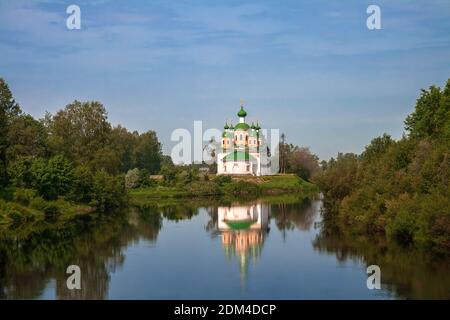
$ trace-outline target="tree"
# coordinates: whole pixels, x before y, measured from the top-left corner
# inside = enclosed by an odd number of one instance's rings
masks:
[[[126,203],[126,194],[123,176],[113,176],[109,174],[104,170],[101,170],[96,172],[93,178],[92,193],[92,198],[91,205],[95,206],[99,211],[105,211],[115,209],[120,207]]]
[[[278,147],[279,155],[279,164],[280,170],[279,168],[280,173],[286,173],[287,161],[287,155],[289,151],[289,145],[286,144],[286,136],[283,132],[281,135],[281,139],[280,143]]]
[[[140,181],[140,171],[138,168],[134,168],[136,169],[129,170],[125,176],[125,184],[126,188],[131,189],[133,189],[139,187]]]
[[[120,171],[125,172],[135,167],[135,159],[134,150],[138,141],[139,135],[136,131],[132,133],[122,126],[118,125],[118,126],[113,128],[111,132],[110,141],[111,146],[116,150],[117,154],[120,159],[121,164]]]
[[[4,79],[0,78],[0,187],[5,185],[8,181],[7,168],[7,150],[9,146],[8,137],[9,130],[11,119],[14,116],[20,114],[20,108],[13,98],[12,94],[7,84]]]
[[[319,170],[318,157],[312,153],[308,147],[299,147],[295,146],[288,156],[289,167],[291,172],[295,173],[302,178],[308,181],[314,173]]]
[[[89,164],[95,157],[98,150],[108,145],[111,126],[107,119],[107,114],[106,110],[102,104],[98,102],[80,102],[76,100],[74,102],[66,106],[64,110],[59,111],[52,117],[47,117],[46,122],[49,128],[50,136],[49,140],[52,148],[57,153],[61,153],[77,164]]]
[[[47,143],[47,139],[48,137],[46,129],[43,123],[34,119],[31,115],[25,114],[20,114],[12,117],[10,123],[8,134],[8,141],[9,147],[7,153],[8,161],[12,161],[21,156],[28,156],[43,157],[48,155],[49,151]]]
[[[49,160],[47,164],[43,165],[40,163],[33,169],[34,181],[34,186],[39,192],[41,196],[48,200],[56,199],[59,196],[63,196],[69,193],[72,189],[74,177],[74,168],[71,162],[61,155],[56,155]]]
[[[420,96],[417,100],[414,112],[407,117],[405,121],[405,127],[413,138],[424,138],[430,136],[435,136],[440,134],[448,122],[448,117],[450,110],[450,102],[448,96],[450,78],[445,89],[441,92],[440,87],[432,86],[427,90],[423,90]]]
[[[157,134],[153,131],[149,131],[144,133],[139,136],[137,144],[135,149],[136,167],[140,169],[147,169],[150,174],[154,174],[160,171],[161,163],[161,156],[162,158],[161,149],[161,145],[157,138]]]
[[[375,157],[380,157],[381,154],[385,153],[390,146],[393,145],[394,141],[391,137],[391,136],[385,133],[380,137],[374,138],[368,146],[366,146],[365,150],[362,154],[362,158],[367,161],[372,161],[370,160],[377,158]]]

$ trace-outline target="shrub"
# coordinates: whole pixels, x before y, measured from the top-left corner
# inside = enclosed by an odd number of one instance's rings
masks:
[[[92,195],[93,175],[91,169],[87,166],[81,165],[83,166],[76,167],[74,171],[74,177],[72,185],[72,190],[68,198],[76,202],[89,203],[92,199]]]
[[[232,183],[228,184],[224,186],[224,190],[226,194],[231,194],[235,196],[255,196],[259,194],[260,192],[259,186],[253,183],[242,181],[238,181],[240,182]]]
[[[35,187],[39,190],[39,194],[48,200],[56,199],[59,196],[67,195],[72,189],[74,177],[74,167],[70,162],[61,155],[56,156],[51,158],[46,165],[39,164],[37,168],[33,169],[33,173],[35,177]]]
[[[31,189],[19,188],[14,191],[13,197],[13,201],[20,203],[21,205],[28,206],[32,200],[36,197],[37,194],[36,190]]]
[[[93,185],[92,198],[91,205],[95,206],[99,211],[105,211],[118,208],[124,205],[127,201],[125,189],[124,176],[113,176],[109,174],[104,170],[99,170],[94,176],[93,181]]]
[[[228,175],[217,175],[214,179],[215,182],[221,186],[225,184],[231,183],[232,181],[232,177]]]
[[[154,185],[154,180],[150,178],[150,172],[146,169],[141,169],[139,172],[139,187],[148,187]]]
[[[127,189],[134,189],[140,186],[140,171],[138,168],[134,168],[134,169],[129,170],[125,176],[125,185]]]

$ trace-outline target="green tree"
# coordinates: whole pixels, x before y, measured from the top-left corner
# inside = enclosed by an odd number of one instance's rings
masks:
[[[289,169],[288,171],[296,174],[305,180],[309,180],[319,169],[318,157],[311,152],[309,148],[301,147],[290,148],[289,152],[287,156],[287,160]]]
[[[53,150],[57,153],[61,153],[69,159],[77,164],[90,164],[95,157],[98,151],[108,145],[111,126],[107,119],[107,114],[106,110],[102,104],[98,102],[82,102],[76,101],[66,106],[65,109],[59,111],[53,116],[47,116],[46,123],[49,129],[50,135],[49,141]]]
[[[69,193],[72,189],[74,177],[74,168],[70,161],[68,161],[63,155],[58,155],[51,158],[45,165],[39,164],[32,168],[35,179],[35,188],[39,191],[40,195],[47,200],[51,200],[55,199],[59,196],[63,196]]]
[[[126,203],[127,199],[124,182],[123,176],[113,176],[109,174],[104,170],[100,170],[95,173],[93,180],[93,189],[91,205],[95,206],[98,210],[103,211],[113,210],[122,206]]]
[[[138,168],[134,168],[136,169],[129,170],[125,176],[125,184],[126,188],[131,189],[132,189],[136,188],[140,186],[140,171]]]
[[[3,78],[0,78],[0,187],[5,185],[8,181],[7,168],[7,150],[9,146],[8,137],[9,130],[11,119],[14,116],[20,114],[20,108],[13,98],[13,96],[7,84]]]
[[[442,92],[439,87],[432,86],[427,90],[422,90],[422,92],[416,103],[415,111],[407,117],[405,121],[405,127],[412,137],[417,138],[424,138],[430,136],[436,136],[443,133],[442,132],[449,122],[450,103],[449,96],[450,78]]]
[[[162,157],[161,149],[161,145],[157,138],[157,134],[153,131],[149,131],[140,135],[135,150],[136,167],[140,169],[147,169],[150,174],[154,174],[160,171],[161,165],[161,155]]]
[[[389,147],[394,143],[394,140],[392,140],[391,136],[385,133],[383,136],[379,137],[373,139],[369,145],[365,147],[365,151],[362,153],[362,157],[365,161],[369,161],[372,160],[386,152]]]
[[[8,161],[12,161],[21,156],[28,156],[43,157],[47,156],[49,152],[47,142],[48,135],[45,127],[43,123],[34,119],[31,115],[25,114],[19,114],[12,117],[11,118],[8,134],[8,141],[9,147],[7,153]]]
[[[135,167],[135,156],[134,151],[139,138],[139,134],[136,131],[132,133],[122,126],[118,125],[119,126],[113,128],[111,133],[110,142],[111,145],[116,151],[121,163],[120,172],[127,172]]]

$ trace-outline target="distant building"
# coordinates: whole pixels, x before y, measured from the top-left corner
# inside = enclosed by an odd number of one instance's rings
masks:
[[[270,159],[268,153],[268,148],[259,123],[249,125],[245,121],[247,114],[241,103],[241,108],[237,114],[239,118],[239,123],[235,125],[226,123],[223,131],[221,145],[222,152],[217,155],[217,175],[223,175],[229,174],[238,175],[252,175],[259,176],[272,174]]]

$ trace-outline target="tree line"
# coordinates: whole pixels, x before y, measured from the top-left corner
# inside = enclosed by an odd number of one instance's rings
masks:
[[[162,161],[170,161],[162,155],[160,143],[155,132],[151,130],[140,134],[136,131],[132,132],[121,126],[112,126],[108,119],[107,111],[101,103],[96,101],[81,102],[76,100],[54,114],[46,113],[42,119],[36,119],[24,112],[15,100],[5,80],[0,78],[0,194],[3,198],[14,197],[22,199],[39,197],[46,202],[62,198],[78,203],[88,204],[99,210],[107,210],[121,206],[126,202],[124,176],[127,171],[137,168],[145,175],[159,173]]]
[[[319,157],[311,152],[310,147],[302,147],[291,144],[286,142],[286,135],[282,133],[278,149],[279,161],[279,172],[284,174],[285,173],[292,173],[296,174],[300,177],[305,180],[310,181],[311,177],[320,169],[319,161]]]
[[[339,153],[337,157],[323,163],[321,170],[314,175],[313,179],[323,191],[327,205],[327,215],[336,218],[338,223],[353,232],[363,234],[385,234],[390,239],[399,240],[403,243],[412,243],[421,247],[430,247],[442,253],[450,253],[450,78],[443,89],[434,85],[422,91],[416,102],[415,109],[405,120],[405,133],[401,139],[395,140],[386,134],[372,140],[360,155],[349,153]]]

